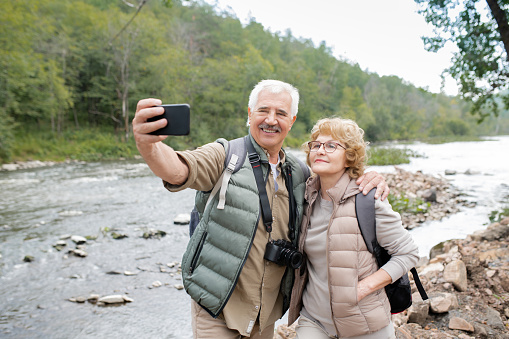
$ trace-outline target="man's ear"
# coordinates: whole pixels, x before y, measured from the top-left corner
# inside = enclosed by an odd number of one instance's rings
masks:
[[[248,106],[248,122],[250,125],[251,115],[251,110]]]
[[[292,121],[290,125],[290,130],[296,120],[297,117],[295,116],[297,115],[293,116]]]

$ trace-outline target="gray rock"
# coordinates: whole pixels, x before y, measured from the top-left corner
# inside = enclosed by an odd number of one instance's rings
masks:
[[[505,326],[503,321],[498,311],[488,306],[483,309],[482,315],[484,315],[484,320],[487,325],[492,328],[495,328],[501,330],[505,329]]]
[[[142,237],[146,239],[153,238],[159,239],[165,236],[166,234],[166,232],[159,230],[149,229],[143,233]]]
[[[426,319],[428,315],[429,311],[429,305],[428,301],[413,301],[412,305],[410,307],[407,312],[408,318],[408,323],[414,323],[418,324],[422,326],[426,323]]]
[[[437,202],[437,193],[436,189],[432,188],[423,192],[422,197],[425,201],[430,202]]]
[[[86,300],[86,298],[82,296],[78,296],[80,297],[76,297],[76,302],[79,303],[84,303]]]
[[[500,223],[493,223],[485,229],[476,231],[471,235],[472,239],[476,241],[484,241],[482,240],[492,241],[500,239],[505,238],[509,235],[509,225],[503,225]]]

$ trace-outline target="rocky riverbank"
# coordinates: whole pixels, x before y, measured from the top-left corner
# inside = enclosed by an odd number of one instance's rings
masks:
[[[413,292],[413,304],[408,310],[392,316],[398,339],[427,338],[441,339],[452,338],[483,338],[505,339],[509,337],[509,217],[499,222],[493,223],[486,230],[478,231],[464,239],[447,241],[437,245],[430,252],[431,259],[420,263],[418,270],[421,281],[429,297],[427,301],[422,301],[410,274]],[[286,339],[295,338],[293,327],[282,325],[278,327],[274,339]]]
[[[403,209],[404,211],[400,211],[404,227],[408,229],[412,229],[429,220],[439,220],[451,214],[459,212],[461,206],[470,207],[474,207],[475,203],[466,201],[464,194],[454,187],[450,183],[445,177],[437,177],[424,174],[419,171],[414,173],[405,171],[395,166],[396,171],[393,173],[381,173],[385,177],[391,193],[396,198],[391,201],[394,209]]]

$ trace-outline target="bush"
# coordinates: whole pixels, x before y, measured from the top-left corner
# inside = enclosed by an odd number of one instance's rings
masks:
[[[423,156],[409,149],[389,148],[380,146],[378,147],[372,147],[368,148],[368,165],[374,165],[379,166],[392,165],[405,164],[410,162],[410,157],[419,157]]]
[[[403,193],[399,195],[394,195],[390,192],[388,198],[392,206],[393,210],[399,213],[409,213],[413,214],[424,213],[428,210],[430,206],[430,202],[426,202],[421,198],[417,197],[413,198],[408,197]]]

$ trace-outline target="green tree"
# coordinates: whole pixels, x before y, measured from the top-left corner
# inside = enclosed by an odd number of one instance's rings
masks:
[[[435,36],[423,38],[427,51],[436,51],[443,47],[448,42],[455,44],[458,49],[454,54],[451,66],[445,71],[455,78],[460,88],[461,96],[473,102],[472,113],[478,115],[480,122],[490,114],[498,115],[499,111],[498,101],[494,99],[499,95],[503,97],[506,107],[509,107],[509,97],[506,93],[501,95],[501,91],[509,87],[509,27],[508,20],[509,0],[468,0],[464,1],[446,0],[414,0],[420,7],[419,12],[425,17],[426,21],[435,27]]]

